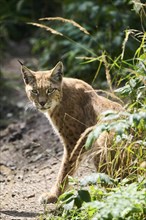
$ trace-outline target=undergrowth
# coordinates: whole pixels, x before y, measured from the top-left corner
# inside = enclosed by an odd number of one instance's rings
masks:
[[[117,58],[113,59],[105,52],[96,58],[93,48],[87,51],[92,55],[88,57],[84,56],[80,58],[84,64],[99,60],[99,65],[94,80],[95,83],[102,65],[104,66],[107,80],[109,87],[109,92],[105,92],[108,96],[126,103],[123,112],[118,113],[118,114],[112,111],[104,112],[101,116],[100,121],[91,132],[88,137],[85,146],[88,151],[103,132],[108,134],[113,133],[110,145],[104,156],[104,160],[100,159],[98,173],[83,178],[85,179],[81,181],[71,179],[72,190],[61,195],[59,199],[57,208],[52,212],[48,211],[46,215],[40,216],[40,220],[44,219],[49,220],[77,219],[108,220],[144,220],[146,216],[146,195],[145,191],[146,183],[144,179],[146,168],[146,94],[146,33],[144,29],[143,32],[136,30],[125,30],[125,38],[123,41],[122,52]],[[131,37],[139,42],[139,46],[135,52],[134,57],[128,60],[124,59],[126,51],[126,45],[130,38]],[[34,25],[45,29],[53,34],[56,34],[67,38],[71,43],[75,43],[82,48],[82,43],[77,43],[65,36],[61,33],[45,25],[36,23],[31,23]],[[77,28],[85,34],[90,35],[86,30],[74,21],[61,18],[44,18],[50,20],[57,20],[69,23]],[[135,12],[140,13],[144,8],[144,4],[140,4],[139,0],[139,10]],[[106,174],[100,172],[103,165],[107,167]],[[113,83],[119,88],[115,90],[113,88]],[[88,48],[84,48],[86,52]]]
[[[78,220],[135,220],[145,220],[146,209],[145,202],[146,197],[145,186],[146,182],[145,182],[143,177],[139,177],[137,181],[131,184],[129,179],[125,179],[119,182],[117,179],[115,180],[111,178],[107,175],[102,173],[97,173],[90,176],[86,176],[83,180],[78,181],[78,185],[77,189],[72,190],[61,195],[58,202],[58,206],[55,210],[44,215],[40,217],[40,220],[46,219],[47,220],[63,220],[67,219]],[[72,179],[72,183],[77,184],[77,179],[74,183]]]

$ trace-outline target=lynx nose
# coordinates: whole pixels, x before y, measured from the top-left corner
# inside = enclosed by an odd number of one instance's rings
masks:
[[[40,104],[42,107],[44,106],[46,102],[45,101],[41,101]]]

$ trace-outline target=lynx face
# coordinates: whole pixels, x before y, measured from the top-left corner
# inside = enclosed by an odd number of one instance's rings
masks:
[[[28,97],[29,99],[38,110],[43,111],[49,110],[53,110],[55,106],[59,104],[62,98],[62,79],[63,69],[63,65],[60,61],[52,70],[46,71],[41,71],[35,72],[22,65],[22,72],[25,85],[25,89]]]

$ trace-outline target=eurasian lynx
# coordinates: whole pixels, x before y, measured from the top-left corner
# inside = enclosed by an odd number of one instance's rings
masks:
[[[61,186],[66,186],[68,181],[68,174],[72,175],[75,169],[76,165],[77,158],[85,152],[83,145],[84,143],[81,134],[91,129],[88,128],[95,125],[100,114],[105,111],[109,109],[115,110],[117,111],[121,110],[121,106],[117,103],[109,100],[101,96],[98,96],[91,86],[83,81],[76,79],[63,77],[63,65],[60,61],[53,69],[46,71],[39,71],[35,72],[22,65],[22,73],[25,85],[26,92],[29,99],[38,110],[45,114],[57,132],[64,145],[64,152],[62,162],[57,179],[55,185],[50,192],[46,193],[42,198],[42,202],[49,203],[56,202],[59,195],[63,192],[64,188]]]

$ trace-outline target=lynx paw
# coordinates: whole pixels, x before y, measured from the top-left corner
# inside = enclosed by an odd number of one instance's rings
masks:
[[[56,194],[47,193],[43,193],[39,199],[40,204],[47,204],[52,203],[56,203],[58,198]]]

